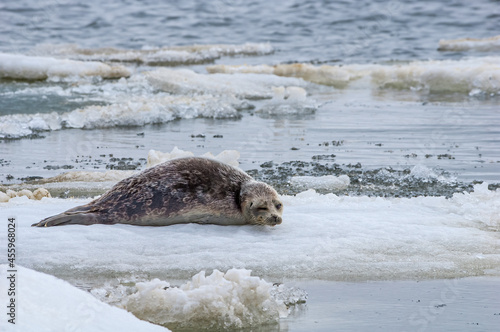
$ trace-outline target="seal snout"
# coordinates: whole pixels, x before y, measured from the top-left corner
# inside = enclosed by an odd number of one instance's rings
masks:
[[[282,223],[282,218],[280,216],[276,215],[272,215],[270,219],[272,225],[277,225]]]

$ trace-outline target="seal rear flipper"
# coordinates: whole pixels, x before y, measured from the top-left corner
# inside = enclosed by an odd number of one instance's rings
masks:
[[[33,227],[45,227],[56,226],[77,224],[82,225],[90,225],[100,223],[99,220],[98,215],[94,213],[69,213],[65,212],[60,214],[46,218],[39,222],[31,225]]]

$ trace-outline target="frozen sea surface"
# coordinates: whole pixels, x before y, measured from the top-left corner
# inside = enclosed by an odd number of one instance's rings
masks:
[[[499,192],[487,190],[487,183],[475,187],[472,193],[454,194],[452,198],[438,197],[395,198],[337,196],[332,194],[322,195],[310,190],[294,196],[282,196],[284,207],[283,224],[275,227],[250,226],[246,227],[187,224],[168,227],[141,227],[122,225],[71,226],[47,228],[30,228],[31,224],[51,215],[88,202],[90,200],[45,198],[37,202],[22,196],[2,204],[2,217],[15,216],[18,223],[19,264],[69,280],[94,280],[113,278],[127,278],[133,276],[185,279],[202,270],[241,268],[249,269],[259,276],[281,281],[290,278],[320,279],[344,281],[363,280],[454,278],[470,276],[492,275],[497,276],[500,256],[498,235],[500,210]]]

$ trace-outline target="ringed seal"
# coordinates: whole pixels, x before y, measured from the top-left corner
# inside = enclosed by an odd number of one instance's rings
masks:
[[[166,226],[175,224],[190,223],[228,225],[267,225],[274,226],[281,223],[283,207],[277,193],[271,186],[255,180],[243,171],[226,164],[214,160],[197,157],[188,157],[165,162],[119,182],[103,195],[87,204],[73,208],[57,215],[46,218],[32,226],[43,227],[78,224],[84,225],[99,224],[127,224],[145,226]]]

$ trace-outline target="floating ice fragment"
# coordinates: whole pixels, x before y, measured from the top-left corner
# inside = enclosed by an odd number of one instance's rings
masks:
[[[183,65],[205,63],[210,62],[222,56],[245,55],[262,55],[272,53],[275,49],[268,43],[247,43],[240,45],[223,44],[195,45],[164,47],[145,47],[141,49],[98,48],[94,49],[81,48],[77,45],[71,44],[61,44],[57,45],[49,44],[43,44],[36,47],[34,51],[39,54],[61,57],[69,57],[80,60],[132,62],[142,63],[150,65]]]
[[[17,197],[21,197],[25,196],[29,199],[36,200],[40,200],[45,197],[46,197],[50,198],[51,196],[50,192],[47,189],[43,188],[38,188],[33,192],[27,189],[23,189],[16,192],[16,191],[12,190],[8,190],[4,193],[0,191],[0,202],[7,202],[12,198]]]
[[[17,79],[40,80],[52,77],[85,76],[99,76],[103,78],[114,78],[127,77],[131,74],[129,70],[122,66],[112,66],[98,62],[87,62],[53,58],[49,57],[42,57],[28,56],[17,54],[0,53],[0,78],[12,78]]]
[[[147,167],[151,167],[160,163],[168,161],[174,159],[186,157],[193,157],[194,153],[187,151],[182,150],[175,146],[170,153],[165,153],[160,151],[152,150],[149,151],[147,161]],[[239,166],[238,160],[240,156],[239,152],[235,150],[224,150],[216,156],[209,152],[202,155],[204,157],[214,159],[228,164],[235,167]]]
[[[51,196],[50,192],[47,189],[43,188],[37,188],[33,193],[34,196],[36,200],[40,200],[45,197],[50,198]]]
[[[292,87],[273,87],[273,91],[274,95],[272,99],[264,104],[257,112],[267,114],[277,115],[292,114],[302,114],[314,112],[317,108],[313,101],[307,100],[307,93],[305,89],[298,87],[290,86]]]
[[[186,157],[193,157],[194,153],[187,151],[181,150],[176,145],[170,153],[163,152],[155,150],[149,150],[147,158],[147,167],[151,167],[169,160]]]
[[[263,65],[253,66],[236,66],[218,65],[206,67],[209,73],[242,73],[238,75],[252,73],[271,73],[278,76],[293,77],[299,77],[307,81],[319,84],[328,85],[338,88],[346,88],[354,82],[363,78],[370,78],[372,86],[377,89],[384,88],[453,93],[453,92],[466,93],[481,91],[494,94],[500,91],[500,57],[483,57],[457,60],[442,60],[416,61],[403,64],[387,65],[362,65],[356,64],[339,66],[324,65],[319,67],[308,64],[289,64],[270,66]]]
[[[342,175],[338,177],[333,175],[327,175],[318,177],[310,176],[296,176],[292,177],[290,181],[291,185],[300,189],[307,190],[305,189],[326,190],[340,190],[344,189],[348,187],[350,183],[350,178],[346,175]]]
[[[479,39],[473,38],[466,38],[451,40],[440,40],[438,50],[441,51],[451,51],[456,52],[473,50],[472,51],[488,52],[500,50],[500,35],[492,37]]]
[[[247,65],[241,66],[215,65],[207,67],[207,71],[211,73],[244,73],[273,74],[278,76],[302,78],[307,81],[314,83],[333,86],[337,88],[344,88],[352,81],[358,79],[367,74],[361,69],[366,66],[352,66],[349,68],[337,66],[328,66],[326,65],[318,67],[307,64],[295,63],[297,64],[286,64],[271,66],[266,65],[248,66]]]
[[[10,198],[6,193],[0,191],[0,203],[7,202],[11,199]]]
[[[135,96],[109,105],[101,106],[93,105],[60,114],[55,113],[43,114],[16,114],[0,116],[0,138],[18,138],[31,135],[40,130],[58,130],[62,128],[82,128],[86,129],[105,128],[121,126],[142,126],[146,124],[154,124],[170,122],[175,119],[203,117],[214,118],[232,118],[238,116],[237,108],[242,107],[243,103],[233,97],[227,96],[219,98],[209,95],[191,97],[187,96],[169,96],[161,95],[147,97]]]
[[[288,306],[300,304],[305,303],[308,297],[307,292],[299,288],[293,287],[288,287],[283,284],[274,285],[271,291],[271,296],[276,300],[283,303]]]
[[[304,82],[300,80],[291,78],[283,78],[272,75],[242,74],[216,74],[208,75],[200,74],[188,69],[174,69],[162,68],[146,73],[146,76],[150,84],[161,90],[177,94],[194,94],[231,95],[239,98],[250,99],[268,99],[273,97],[272,87],[279,86],[305,86]]]
[[[263,324],[276,323],[280,317],[285,317],[289,314],[284,303],[271,296],[272,284],[258,277],[251,276],[251,271],[243,269],[231,269],[224,273],[215,269],[211,275],[206,276],[204,271],[197,274],[188,282],[178,287],[171,287],[169,283],[158,279],[136,284],[137,292],[125,298],[122,302],[121,306],[141,319],[172,328],[182,328],[229,329],[250,327]]]
[[[65,172],[56,176],[40,180],[41,183],[68,182],[117,182],[123,179],[131,176],[138,172],[135,171],[121,170],[109,170],[104,172],[98,171],[73,171]]]

